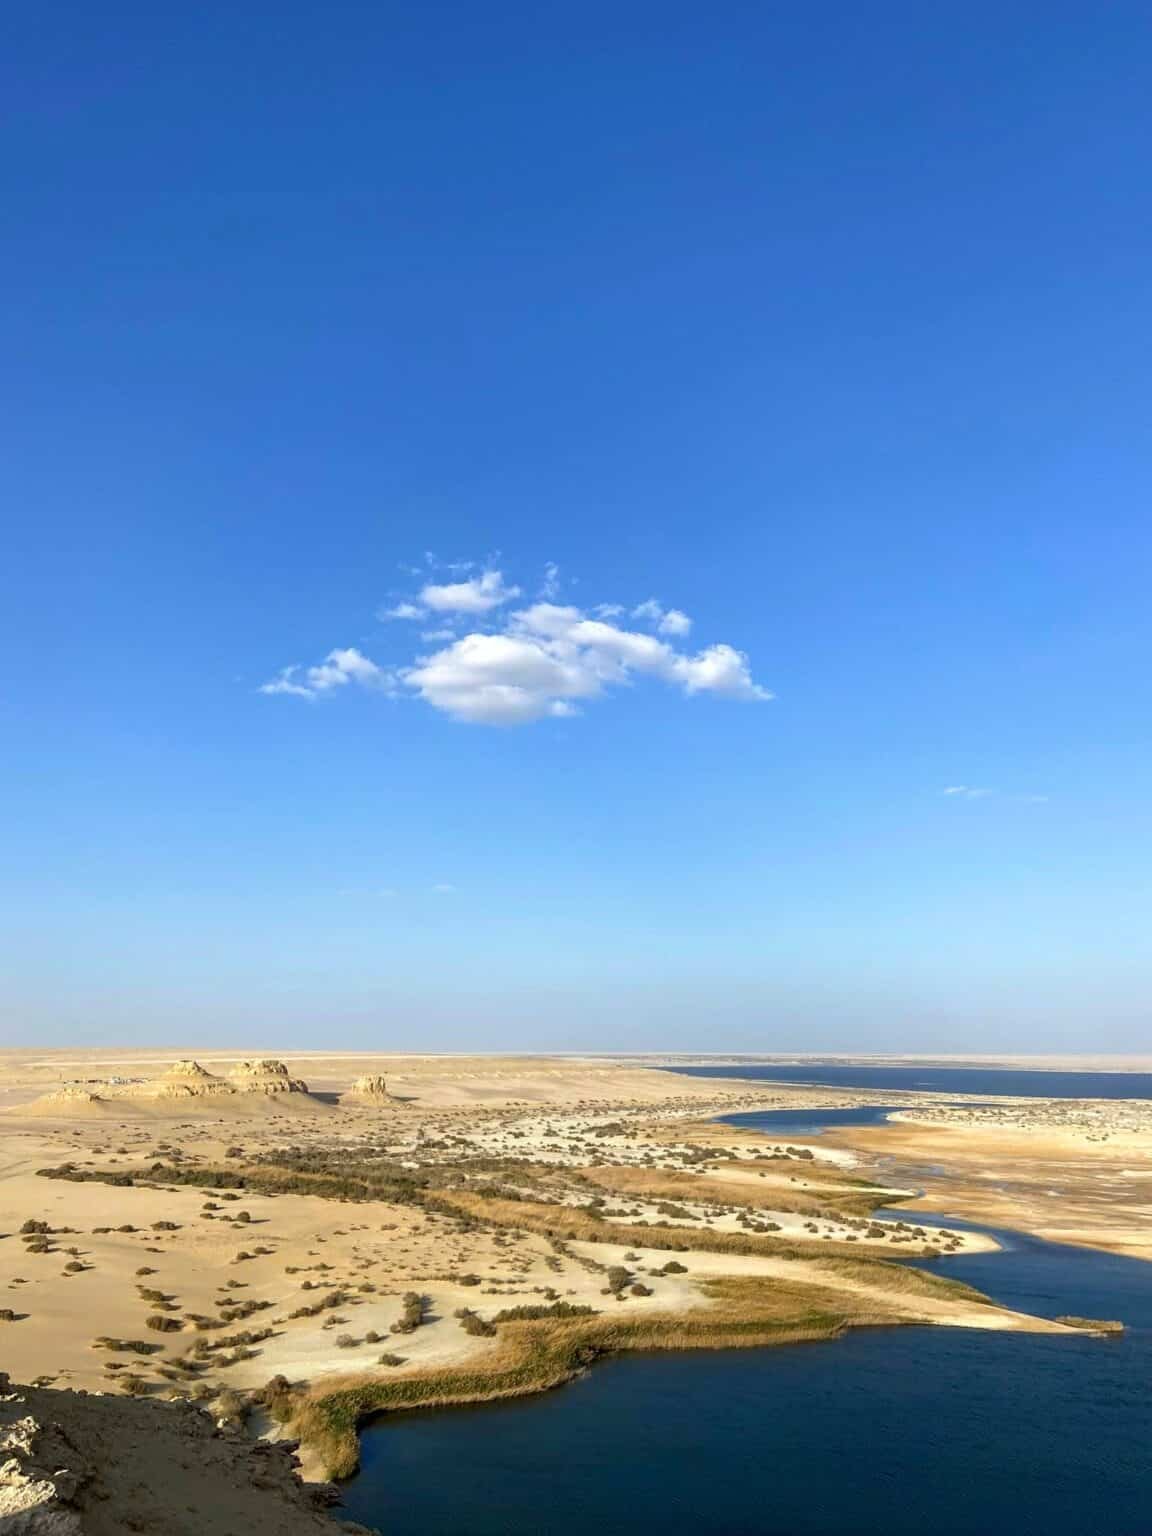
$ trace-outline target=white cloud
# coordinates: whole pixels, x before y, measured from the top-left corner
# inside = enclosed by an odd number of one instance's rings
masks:
[[[403,601],[388,609],[382,609],[377,616],[382,620],[393,619],[412,620],[424,617],[425,610],[419,606],[409,601]]]
[[[692,620],[680,610],[670,609],[663,614],[657,626],[659,632],[674,636],[686,636],[692,627]]]
[[[767,700],[773,695],[752,680],[747,656],[726,644],[720,643],[709,647],[693,657],[676,657],[672,665],[673,675],[689,694],[712,692],[736,699]]]
[[[484,614],[518,596],[521,590],[517,587],[505,585],[502,573],[497,570],[487,570],[480,576],[454,583],[425,585],[419,595],[425,607],[439,613],[454,612],[480,615]]]
[[[257,692],[269,695],[290,695],[308,698],[315,698],[313,690],[292,680],[294,675],[300,671],[299,666],[290,666],[281,669],[276,678],[259,686]]]
[[[717,644],[693,656],[682,655],[661,639],[586,617],[578,608],[539,602],[510,616],[504,634],[468,634],[399,675],[402,681],[434,707],[460,720],[493,725],[517,724],[549,716],[562,717],[577,713],[579,701],[596,697],[611,685],[627,685],[635,674],[649,674],[682,688],[687,695],[709,692],[733,698],[768,699],[771,695],[752,681],[747,657],[730,646]]]
[[[560,584],[559,579],[559,566],[554,562],[549,561],[544,565],[544,576],[539,595],[549,601],[557,596]]]
[[[763,701],[773,696],[752,678],[748,656],[727,643],[714,643],[694,653],[678,650],[673,641],[687,634],[692,624],[686,614],[649,599],[631,612],[656,626],[656,634],[629,629],[616,622],[625,611],[617,605],[601,605],[590,610],[543,600],[490,619],[487,615],[519,594],[498,569],[489,569],[467,580],[443,585],[425,585],[420,594],[422,609],[448,614],[480,617],[485,626],[462,634],[447,626],[424,631],[423,640],[440,646],[403,667],[384,669],[354,648],[332,651],[319,666],[286,668],[260,691],[312,698],[352,682],[396,694],[407,689],[435,709],[457,720],[486,725],[518,725],[545,718],[566,718],[579,714],[583,705],[613,688],[627,687],[644,677],[654,678],[690,697],[707,694],[734,700]],[[546,588],[556,585],[556,567],[546,567]],[[410,604],[400,603],[389,615],[407,617]]]
[[[1000,802],[1031,804],[1040,804],[1049,803],[1051,797],[1046,794],[1008,792],[992,788],[963,785],[949,785],[942,790],[943,795],[966,800],[981,800],[994,797]]]
[[[440,894],[454,894],[458,888],[455,885],[443,882],[432,885],[431,889],[433,893]]]
[[[679,637],[687,635],[692,627],[692,620],[682,611],[674,608],[666,609],[656,598],[650,598],[639,604],[631,610],[631,617],[653,624],[659,633]],[[617,608],[614,614],[618,614],[624,610]],[[603,616],[614,616],[612,613]]]
[[[424,659],[401,675],[405,685],[415,689],[430,705],[458,719],[487,724],[516,724],[559,712],[552,705],[597,691],[594,684],[577,669],[549,653],[541,644],[527,637],[473,633]]]
[[[274,680],[260,686],[259,692],[267,694],[285,694],[313,698],[354,682],[366,687],[392,691],[395,684],[392,673],[373,662],[354,647],[332,650],[321,664],[302,669],[298,666],[284,667]]]

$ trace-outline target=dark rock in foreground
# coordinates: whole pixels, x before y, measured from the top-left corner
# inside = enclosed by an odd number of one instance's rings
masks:
[[[309,1487],[297,1477],[292,1446],[253,1441],[241,1433],[220,1427],[197,1406],[12,1385],[0,1372],[0,1527],[6,1536],[124,1536],[128,1531],[158,1536],[334,1536],[366,1529],[334,1518],[325,1512],[334,1495],[329,1486]]]

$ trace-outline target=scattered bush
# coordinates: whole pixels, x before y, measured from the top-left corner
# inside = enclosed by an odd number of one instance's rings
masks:
[[[545,1319],[561,1319],[582,1316],[596,1315],[596,1309],[588,1305],[571,1304],[562,1300],[549,1305],[537,1304],[520,1305],[502,1310],[494,1315],[492,1322],[496,1324],[518,1321],[531,1321]]]
[[[400,1320],[391,1326],[390,1333],[412,1333],[423,1321],[425,1298],[417,1292],[407,1292],[402,1298],[403,1313]]]
[[[497,1335],[497,1329],[494,1323],[486,1320],[470,1308],[460,1308],[454,1313],[465,1332],[470,1335],[491,1337]]]

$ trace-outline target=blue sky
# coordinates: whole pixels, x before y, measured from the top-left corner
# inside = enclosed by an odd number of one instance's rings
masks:
[[[1145,7],[676,4],[240,4],[51,6],[12,19],[1,69],[7,123],[3,468],[7,566],[2,714],[4,1033],[11,1043],[167,1041],[408,1049],[1128,1050],[1146,1046],[1150,1008],[1149,475],[1149,29]]]

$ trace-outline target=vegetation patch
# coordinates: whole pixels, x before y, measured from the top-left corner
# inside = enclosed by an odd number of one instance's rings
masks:
[[[1067,1327],[1104,1334],[1118,1334],[1124,1332],[1125,1326],[1122,1321],[1112,1320],[1097,1320],[1074,1315],[1065,1315],[1056,1318],[1055,1321]]]
[[[544,1320],[512,1321],[504,1317],[498,1344],[482,1359],[466,1367],[423,1368],[384,1379],[375,1375],[348,1377],[321,1384],[295,1398],[287,1423],[289,1430],[321,1458],[330,1477],[349,1477],[358,1465],[357,1431],[364,1420],[377,1414],[499,1399],[542,1391],[562,1384],[603,1356],[625,1350],[715,1348],[791,1343],[835,1338],[848,1327],[905,1322],[898,1312],[873,1305],[858,1305],[845,1293],[806,1284],[789,1285],[776,1281],[725,1278],[708,1281],[703,1287],[713,1306],[697,1314],[649,1313],[625,1315],[622,1309],[586,1318],[554,1315]]]

